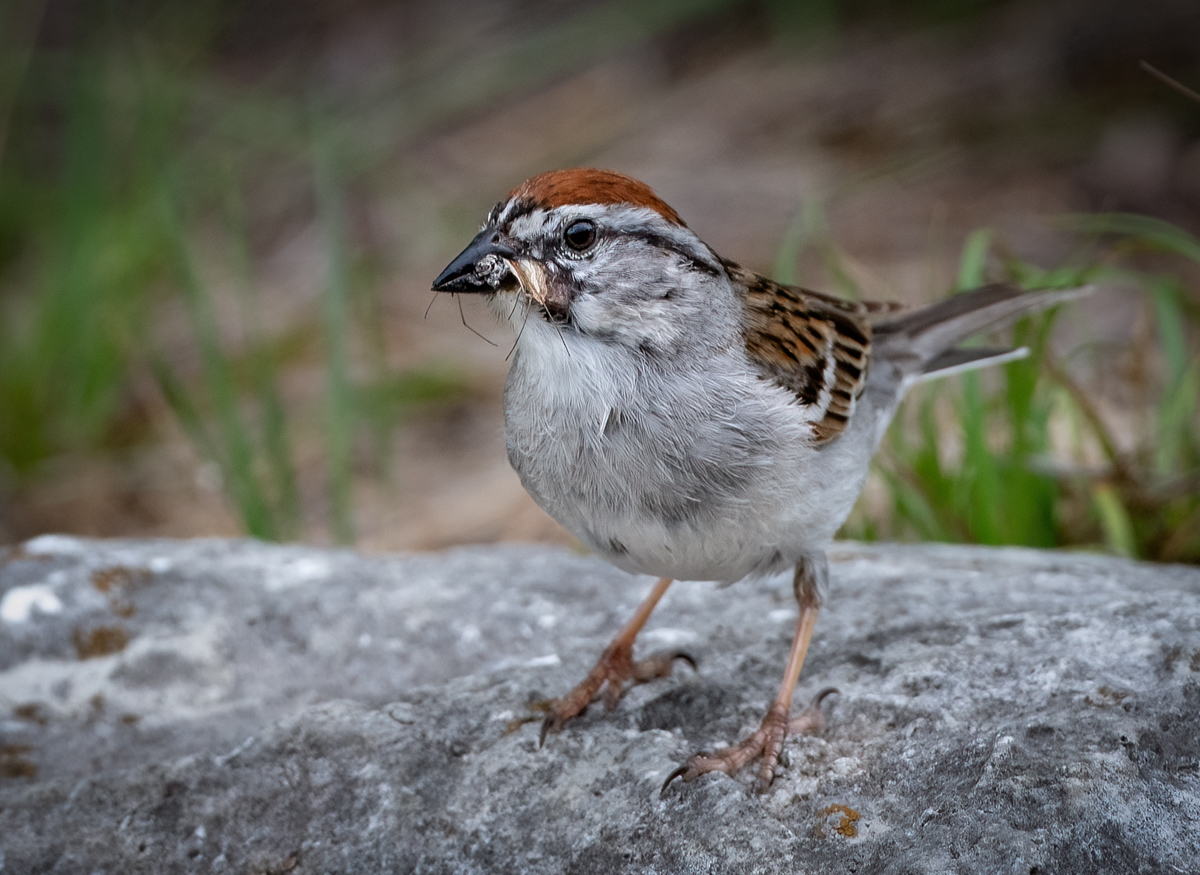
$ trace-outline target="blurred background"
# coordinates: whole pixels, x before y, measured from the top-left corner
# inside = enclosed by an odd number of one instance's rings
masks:
[[[1067,546],[1166,561],[1200,562],[1200,95],[1200,6],[1195,0],[909,0],[660,0],[656,2],[277,0],[5,0],[0,3],[0,545],[48,531],[105,536],[243,535],[394,550],[498,540],[572,541],[526,497],[504,457],[500,395],[512,338],[477,301],[432,295],[429,284],[512,185],[541,170],[581,164],[613,168],[644,179],[722,254],[773,277],[837,293],[918,304],[989,279],[1015,279],[1031,287],[1095,282],[1092,299],[1016,327],[1032,357],[1002,369],[922,387],[903,408],[844,536]]]

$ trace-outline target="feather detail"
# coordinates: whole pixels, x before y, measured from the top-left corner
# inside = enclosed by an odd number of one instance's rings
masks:
[[[815,444],[825,445],[843,432],[865,385],[871,352],[872,321],[896,308],[892,305],[849,301],[774,282],[728,261],[722,262],[734,283],[745,290],[745,345],[750,360],[762,369],[764,377],[793,393],[798,403],[811,409]]]

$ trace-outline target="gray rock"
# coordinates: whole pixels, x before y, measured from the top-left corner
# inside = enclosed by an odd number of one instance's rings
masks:
[[[802,677],[798,702],[828,684],[838,687],[823,735],[789,739],[786,766],[767,795],[749,793],[750,776],[711,775],[659,794],[664,777],[694,750],[733,741],[756,725],[778,684],[795,616],[788,580],[772,579],[734,585],[676,584],[642,636],[643,650],[686,648],[700,659],[700,669],[633,689],[613,713],[595,707],[538,750],[536,723],[519,724],[531,701],[563,692],[579,679],[649,586],[589,558],[537,547],[490,547],[400,558],[226,541],[98,542],[46,536],[0,559],[0,873],[731,872],[1200,872],[1200,571],[1060,553],[939,546],[836,546],[831,593]]]

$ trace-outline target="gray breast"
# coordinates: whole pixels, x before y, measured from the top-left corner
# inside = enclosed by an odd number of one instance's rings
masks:
[[[751,501],[767,473],[765,463],[775,452],[775,438],[754,396],[732,382],[679,373],[632,372],[641,379],[607,383],[597,379],[576,391],[560,392],[534,381],[547,379],[543,369],[525,367],[519,358],[510,372],[506,396],[507,445],[510,461],[527,489],[544,509],[578,535],[608,529],[614,520],[653,519],[667,525],[706,528],[728,516],[730,508]]]

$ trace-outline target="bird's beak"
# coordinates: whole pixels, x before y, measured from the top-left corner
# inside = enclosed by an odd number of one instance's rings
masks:
[[[492,292],[497,290],[506,276],[511,275],[510,262],[517,254],[515,250],[502,241],[500,234],[494,228],[484,228],[470,243],[441,273],[433,282],[432,290],[442,292]]]

